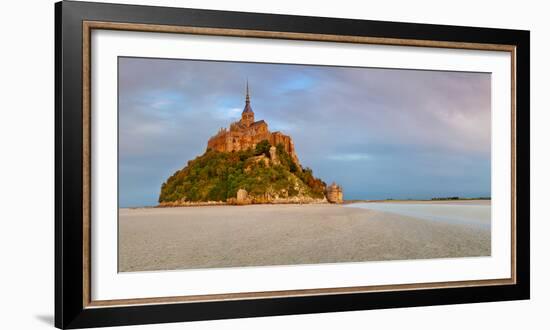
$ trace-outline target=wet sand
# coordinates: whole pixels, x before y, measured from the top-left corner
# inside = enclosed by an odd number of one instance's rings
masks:
[[[348,207],[355,207],[384,212],[388,212],[421,219],[452,223],[466,224],[483,227],[489,229],[491,224],[491,212],[490,201],[439,201],[435,202],[411,202],[407,203],[399,202],[395,203],[379,202],[357,203],[346,205]]]
[[[119,209],[119,272],[183,269],[325,263],[486,256],[490,255],[490,228],[464,223],[453,223],[423,219],[386,212],[339,205],[311,204],[307,205],[268,205],[125,209]]]

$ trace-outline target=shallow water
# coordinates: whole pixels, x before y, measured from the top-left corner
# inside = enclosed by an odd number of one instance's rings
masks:
[[[346,205],[348,207],[362,208],[408,216],[422,219],[457,224],[464,224],[482,227],[489,229],[491,224],[491,205],[461,204],[415,203],[397,203],[385,202],[383,203],[357,203]]]

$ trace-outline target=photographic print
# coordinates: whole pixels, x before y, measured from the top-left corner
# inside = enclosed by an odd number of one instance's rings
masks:
[[[119,179],[118,272],[129,272],[238,267],[361,262],[445,258],[473,258],[491,255],[491,73],[289,64],[234,62],[132,57],[118,57],[118,169]]]
[[[530,31],[206,10],[62,1],[56,4],[55,72],[56,134],[55,217],[55,326],[74,328],[285,315],[530,299],[529,119]]]

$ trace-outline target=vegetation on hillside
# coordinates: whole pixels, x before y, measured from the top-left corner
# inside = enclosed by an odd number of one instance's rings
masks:
[[[193,202],[224,201],[230,198],[235,198],[239,189],[245,189],[251,197],[258,201],[268,201],[273,197],[285,198],[297,196],[316,198],[323,198],[326,185],[322,180],[314,177],[311,169],[299,167],[280,144],[276,146],[278,162],[273,162],[269,152],[271,145],[265,140],[257,144],[255,149],[228,153],[208,150],[202,155],[193,160],[189,161],[186,167],[176,172],[162,185],[159,199],[159,203],[180,201]]]

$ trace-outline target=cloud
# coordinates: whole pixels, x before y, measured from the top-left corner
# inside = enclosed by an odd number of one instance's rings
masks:
[[[249,79],[252,106],[258,119],[266,119],[272,131],[280,130],[292,136],[301,162],[326,181],[335,180],[342,184],[347,198],[420,196],[452,191],[459,195],[469,194],[490,195],[491,99],[491,74],[454,72],[294,65],[133,58],[119,58],[119,117],[120,189],[121,205],[152,205],[156,203],[160,186],[168,176],[204,151],[209,137],[238,118],[244,105],[245,81]]]
[[[345,154],[339,154],[329,155],[326,157],[330,160],[339,161],[351,161],[366,160],[371,158],[368,154],[360,153],[347,153]]]

